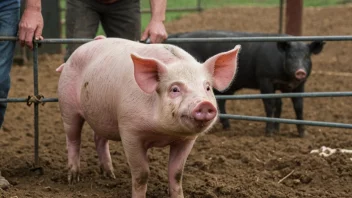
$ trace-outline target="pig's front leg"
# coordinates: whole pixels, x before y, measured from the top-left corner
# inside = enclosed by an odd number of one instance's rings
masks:
[[[191,139],[185,139],[187,140],[182,140],[175,142],[170,145],[169,168],[168,166],[169,188],[169,193],[172,198],[182,198],[184,197],[183,193],[182,184],[183,170],[188,156],[194,144],[195,140],[195,139],[189,140]]]
[[[99,136],[95,133],[94,135],[94,139],[96,147],[96,150],[99,158],[100,166],[101,173],[105,176],[112,178],[116,178],[114,174],[113,169],[111,157],[109,149],[109,144],[108,140],[104,138]]]
[[[270,94],[275,93],[274,86],[270,81],[269,79],[265,78],[261,79],[259,81],[260,90],[261,94]],[[270,99],[262,99],[264,106],[266,114],[266,115],[268,118],[272,118],[275,109],[275,105],[276,99],[268,98]],[[267,122],[266,125],[266,136],[267,136],[271,137],[275,131],[275,122]]]
[[[296,119],[299,120],[303,120],[303,98],[301,97],[297,97],[295,98],[291,98],[294,108],[296,115]],[[298,132],[300,137],[304,137],[305,133],[305,129],[304,125],[298,124],[297,127]],[[292,91],[295,93],[304,93],[304,83],[301,84],[301,85],[294,90]]]
[[[226,100],[217,100],[218,105],[220,113],[222,114],[226,114],[226,109],[225,104],[226,106]],[[220,118],[220,121],[222,125],[224,130],[226,130],[230,129],[230,124],[229,119],[225,118]]]
[[[143,145],[143,141],[136,135],[133,135],[129,134],[121,134],[121,138],[125,154],[130,168],[132,179],[132,198],[145,198],[146,196],[148,178],[150,173],[147,155],[147,148]]]

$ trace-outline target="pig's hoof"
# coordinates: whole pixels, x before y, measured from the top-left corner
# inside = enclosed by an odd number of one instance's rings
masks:
[[[273,131],[274,134],[278,134],[280,130],[280,127],[277,125],[275,125]]]
[[[116,179],[116,177],[113,172],[113,170],[104,170],[104,168],[100,167],[101,175],[102,173],[103,177],[108,178]]]
[[[275,134],[279,134],[280,129],[279,131],[279,129],[274,129],[272,133]]]
[[[273,137],[273,133],[274,135],[273,131],[268,131],[265,133],[266,137]]]
[[[79,182],[80,181],[79,172],[75,171],[69,171],[68,176],[68,183],[70,184],[74,184]]]
[[[303,131],[299,131],[299,137],[302,138],[306,135],[306,131],[304,129]]]
[[[0,173],[0,188],[5,190],[6,189],[10,187],[10,183],[3,177],[2,177]]]
[[[104,170],[103,176],[109,178],[116,179],[116,177],[112,171],[107,172],[105,171]]]

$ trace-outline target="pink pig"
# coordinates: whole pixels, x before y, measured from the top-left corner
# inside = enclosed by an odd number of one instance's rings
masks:
[[[147,156],[147,150],[152,147],[162,147],[170,145],[170,150],[168,170],[169,184],[169,193],[171,197],[183,197],[182,183],[183,167],[197,137],[211,128],[217,120],[218,115],[216,101],[212,89],[225,90],[233,80],[237,66],[237,56],[241,46],[237,46],[232,50],[215,55],[202,64],[198,62],[189,54],[176,46],[165,44],[146,44],[115,38],[97,38],[96,40],[85,44],[76,50],[65,64],[59,67],[56,71],[62,71],[58,88],[59,103],[67,139],[69,173],[68,174],[68,183],[79,182],[81,133],[82,125],[86,121],[94,131],[94,139],[102,171],[115,179],[109,148],[108,140],[121,141],[132,174],[132,197],[146,197],[147,183],[150,171]]]

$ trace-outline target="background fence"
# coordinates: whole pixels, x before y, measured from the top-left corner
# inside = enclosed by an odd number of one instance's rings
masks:
[[[39,166],[39,105],[48,102],[58,102],[58,98],[46,98],[41,94],[39,93],[38,86],[38,44],[58,44],[81,43],[85,43],[90,41],[93,39],[46,39],[34,42],[33,59],[33,79],[34,93],[26,98],[6,98],[8,99],[1,98],[0,103],[9,102],[26,102],[28,106],[34,104],[34,146],[35,144],[34,154],[35,166],[37,166],[36,170],[41,170]],[[352,36],[299,36],[297,37],[293,36],[291,37],[258,37],[218,38],[202,38],[174,39],[168,39],[165,43],[192,42],[233,42],[240,41],[244,42],[253,41],[259,42],[266,41],[274,42],[279,41],[306,41],[310,40],[329,41],[352,41]],[[221,114],[220,117],[232,119],[258,121],[267,122],[274,122],[292,124],[301,124],[315,126],[332,127],[347,128],[352,129],[352,124],[313,121],[288,119],[270,118],[253,116],[233,115]],[[317,93],[311,92],[313,93],[303,93],[273,94],[242,95],[230,96],[217,96],[217,99],[250,99],[271,98],[294,97],[352,97],[352,92],[331,92]],[[0,41],[9,40],[17,40],[17,37],[0,37]]]
[[[39,166],[39,106],[47,102],[57,102],[58,98],[44,98],[38,89],[38,44],[43,44],[40,51],[47,53],[58,53],[62,50],[57,51],[57,49],[61,49],[60,44],[79,43],[83,43],[91,41],[93,39],[63,39],[58,37],[64,37],[65,21],[64,22],[65,8],[65,0],[51,0],[49,1],[42,1],[44,21],[45,22],[43,34],[47,37],[56,39],[46,39],[35,43],[35,47],[33,53],[22,50],[16,52],[26,59],[28,55],[33,57],[33,79],[34,93],[24,98],[0,98],[0,102],[26,102],[30,107],[33,103],[34,109],[34,141],[35,149],[34,151],[35,165]],[[297,37],[294,36],[290,37],[277,37],[225,38],[199,39],[168,39],[166,43],[191,42],[229,42],[242,41],[240,42],[253,41],[259,42],[266,41],[272,41],[270,42],[280,41],[352,41],[352,36],[301,36]],[[172,5],[168,6],[167,13],[178,12],[200,12],[207,8],[219,7],[230,2],[233,3],[239,1],[233,0],[176,0],[174,1],[170,0],[167,2],[177,2],[177,7]],[[225,118],[246,120],[268,122],[278,122],[292,124],[302,124],[314,126],[352,128],[352,124],[344,123],[336,123],[317,121],[282,119],[252,116],[234,115],[227,115],[221,114],[220,117]],[[286,97],[352,97],[352,92],[332,92],[316,93],[291,94],[267,94],[224,96],[217,96],[217,99],[252,99]],[[284,25],[283,18],[285,0],[250,0],[254,3],[268,2],[268,4],[278,6],[279,19],[278,32],[281,33]],[[141,12],[144,14],[150,13],[150,9],[148,8],[149,0],[142,0],[142,7]],[[18,40],[14,37],[0,37],[0,40]],[[167,16],[169,21],[180,16],[171,14]],[[312,3],[321,1],[323,0],[305,0],[304,3],[308,2]],[[147,16],[143,15],[144,20],[148,20]],[[326,2],[333,2],[333,0],[326,0]],[[238,0],[243,2],[243,0]]]

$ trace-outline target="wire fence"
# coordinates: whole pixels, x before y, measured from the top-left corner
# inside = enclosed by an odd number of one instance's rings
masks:
[[[34,41],[33,58],[33,78],[34,94],[30,95],[26,98],[0,98],[0,103],[17,102],[27,102],[28,107],[34,104],[34,154],[35,166],[39,166],[39,105],[48,102],[58,102],[58,98],[44,98],[43,95],[39,94],[38,85],[38,46],[42,44],[61,44],[84,43],[94,40],[92,39],[64,39],[50,38],[39,41]],[[340,35],[338,36],[301,36],[279,37],[253,37],[209,38],[204,38],[170,39],[166,40],[166,43],[197,42],[246,42],[253,41],[258,42],[297,41],[310,41],[314,40],[325,41],[341,41],[352,40],[352,36],[346,35]],[[305,93],[294,93],[272,94],[260,94],[221,96],[217,95],[216,98],[220,100],[223,99],[230,100],[241,99],[252,99],[275,98],[307,97],[352,97],[352,92],[307,92]],[[352,129],[352,124],[316,121],[300,120],[273,118],[251,116],[237,115],[219,114],[220,118],[224,118],[240,120],[258,121],[265,122],[274,122],[292,124],[301,124],[313,126],[333,127]],[[16,41],[19,39],[15,37],[8,37],[0,36],[0,41]]]

